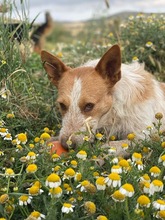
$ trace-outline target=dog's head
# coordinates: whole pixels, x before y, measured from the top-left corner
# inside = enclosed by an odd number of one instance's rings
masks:
[[[49,53],[45,51],[41,51],[41,58],[45,69],[47,73],[49,78],[52,82],[58,89],[58,95],[57,102],[59,103],[60,111],[62,115],[62,128],[60,132],[60,140],[63,146],[67,148],[67,140],[70,139],[74,145],[78,143],[82,143],[83,139],[82,133],[88,129],[91,135],[96,132],[96,129],[106,126],[106,122],[107,114],[109,118],[111,116],[107,113],[111,110],[113,95],[112,97],[114,85],[120,80],[121,76],[121,56],[120,49],[118,45],[114,45],[108,50],[94,67],[90,66],[84,66],[76,68],[71,68],[66,65],[60,60],[56,57]]]

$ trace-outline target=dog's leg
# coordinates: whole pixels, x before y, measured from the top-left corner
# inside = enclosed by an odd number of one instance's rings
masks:
[[[124,143],[129,144],[129,141],[127,140],[121,140],[117,141],[111,141],[106,144],[102,145],[102,148],[108,149],[112,148],[116,148],[115,149],[114,155],[116,156],[120,156],[126,158],[128,158],[130,155],[128,151],[127,153],[127,150],[122,147],[123,142]]]

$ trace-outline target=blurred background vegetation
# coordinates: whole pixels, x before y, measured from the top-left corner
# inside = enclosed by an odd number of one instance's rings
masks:
[[[158,80],[165,81],[165,15],[155,14],[148,14],[122,13],[115,16],[109,17],[102,16],[102,18],[92,20],[85,22],[76,22],[70,23],[54,22],[54,28],[50,36],[46,40],[44,48],[57,56],[67,64],[73,67],[84,63],[85,61],[101,57],[106,50],[113,44],[117,43],[121,46],[123,62],[129,63],[138,61],[145,63],[146,69],[154,74]],[[0,120],[5,119],[7,114],[13,112],[15,116],[14,122],[11,126],[15,133],[22,131],[28,132],[31,136],[38,131],[47,126],[58,131],[60,122],[60,118],[57,107],[55,103],[57,92],[55,88],[49,81],[45,72],[42,67],[39,54],[34,53],[29,35],[31,30],[27,15],[23,12],[23,17],[19,22],[23,27],[23,37],[20,45],[18,41],[14,38],[15,30],[9,31],[9,25],[12,21],[9,17],[7,21],[5,15],[5,10],[1,8],[0,19],[0,109]],[[12,3],[8,8],[12,14],[13,7],[17,7]],[[26,9],[22,0],[22,9],[25,13]]]

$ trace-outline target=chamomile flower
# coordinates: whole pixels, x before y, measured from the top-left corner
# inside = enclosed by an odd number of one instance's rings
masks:
[[[19,197],[19,205],[21,206],[30,204],[32,199],[32,196],[27,195],[23,195]]]
[[[35,173],[36,172],[38,168],[36,164],[29,164],[26,169],[26,172],[29,173]]]
[[[121,146],[124,150],[127,150],[129,146],[128,143],[122,143]]]
[[[42,194],[44,191],[42,189],[41,190],[39,186],[35,185],[32,186],[28,189],[29,195],[36,196]]]
[[[98,220],[108,220],[108,218],[106,216],[100,215],[95,219]]]
[[[23,143],[21,144],[26,144],[27,140],[27,136],[26,133],[21,133],[17,135],[16,134],[16,138],[17,144]]]
[[[76,188],[80,188],[80,192],[85,192],[88,190],[86,189],[90,183],[88,180],[85,180],[81,182]]]
[[[66,213],[67,214],[73,212],[73,209],[75,206],[69,203],[64,203],[61,210],[63,212],[61,213]]]
[[[135,134],[133,133],[131,133],[127,135],[127,139],[131,141],[135,139]]]
[[[165,154],[161,156],[160,156],[158,160],[158,162],[163,164],[164,167],[165,165]]]
[[[165,218],[165,210],[161,210],[156,213],[156,218],[164,220]]]
[[[114,173],[118,173],[118,174],[122,173],[122,169],[120,165],[113,165],[111,168],[111,172]]]
[[[75,176],[75,171],[71,168],[67,168],[69,169],[65,170],[63,178],[63,180],[68,179],[74,178]]]
[[[144,168],[143,162],[140,160],[138,161],[136,161],[135,164],[137,166],[138,170],[143,170]]]
[[[12,135],[9,133],[7,133],[4,138],[4,140],[12,140]]]
[[[80,181],[82,178],[82,174],[79,172],[77,172],[74,177],[75,182],[76,181]]]
[[[40,140],[45,140],[43,141],[50,139],[51,136],[46,132],[42,133],[40,136]]]
[[[7,194],[2,194],[0,197],[0,204],[4,204],[9,201],[9,195]]]
[[[14,173],[13,169],[9,168],[6,168],[5,172],[5,176],[8,177],[15,177],[15,173]]]
[[[151,167],[152,168],[148,171],[151,173],[151,176],[156,177],[158,177],[160,175],[161,171],[157,166],[155,166]]]
[[[134,152],[132,156],[132,160],[133,162],[137,161],[141,161],[142,157],[142,155],[140,153]]]
[[[51,188],[49,191],[49,195],[53,198],[60,198],[62,194],[62,190],[61,187],[57,187],[55,188]]]
[[[144,182],[143,185],[143,192],[147,194],[150,194],[150,183],[148,182]]]
[[[133,186],[131,184],[127,183],[123,185],[122,185],[119,190],[121,193],[128,197],[132,197],[133,196],[135,191],[134,190]]]
[[[128,161],[124,159],[121,159],[118,163],[119,166],[123,168],[122,169],[125,171],[128,171],[130,169],[130,165]]]
[[[137,56],[135,56],[132,58],[132,62],[138,62],[139,60]]]
[[[57,174],[53,173],[49,175],[46,180],[45,185],[50,187],[51,188],[55,188],[61,185],[61,180],[59,176]]]
[[[99,133],[98,132],[95,136],[98,140],[102,140],[103,138],[103,134]]]
[[[92,202],[90,201],[88,201],[84,203],[84,207],[86,212],[87,212],[87,214],[91,215],[95,213],[96,211],[96,205]]]
[[[31,151],[27,154],[26,158],[27,160],[31,160],[31,161],[35,162],[36,158],[37,155],[35,155],[37,154],[32,151]]]
[[[98,177],[96,181],[96,184],[97,190],[105,190],[106,188],[105,178],[103,177]]]
[[[142,182],[146,182],[150,183],[151,181],[151,180],[148,174],[144,174],[141,178],[140,176],[140,181]]]
[[[71,162],[70,162],[73,168],[76,168],[78,164],[76,160],[71,160]]]
[[[8,134],[8,129],[6,128],[2,128],[4,127],[0,128],[0,134],[3,138],[4,137]]]
[[[149,40],[146,44],[146,47],[152,47],[153,45],[154,44],[150,41]]]
[[[84,160],[86,160],[87,156],[87,155],[86,151],[82,150],[80,151],[76,154],[77,158]]]
[[[6,116],[6,118],[10,119],[15,117],[14,113],[8,113]]]
[[[54,162],[58,161],[60,158],[61,157],[57,154],[53,154],[51,157],[53,161]]]
[[[31,211],[30,217],[29,215],[28,219],[32,219],[37,220],[45,219],[46,216],[43,214],[37,211],[33,211],[32,213]]]
[[[159,199],[157,200],[152,203],[154,208],[158,210],[165,210],[165,200]]]
[[[116,147],[110,147],[108,150],[108,154],[112,155],[116,154],[117,150]]]
[[[118,190],[117,190],[111,195],[113,196],[111,196],[114,201],[117,202],[124,202],[125,201],[125,197],[127,197]]]
[[[138,197],[137,200],[137,206],[135,207],[139,208],[139,206],[149,208],[151,203],[149,197],[145,195],[142,195]]]
[[[109,188],[111,186],[114,187],[118,187],[116,186],[120,187],[121,185],[121,179],[119,174],[117,173],[112,173],[108,175],[109,176],[105,178],[105,182]]]
[[[152,195],[156,192],[162,192],[163,190],[164,185],[163,182],[157,179],[156,179],[152,181],[150,185],[150,190],[149,191],[150,195]]]

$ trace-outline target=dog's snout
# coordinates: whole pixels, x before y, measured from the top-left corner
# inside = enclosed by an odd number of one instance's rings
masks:
[[[75,149],[76,148],[76,144],[72,139],[70,140],[67,138],[62,136],[60,139],[61,145],[62,145],[64,149],[72,148]]]

